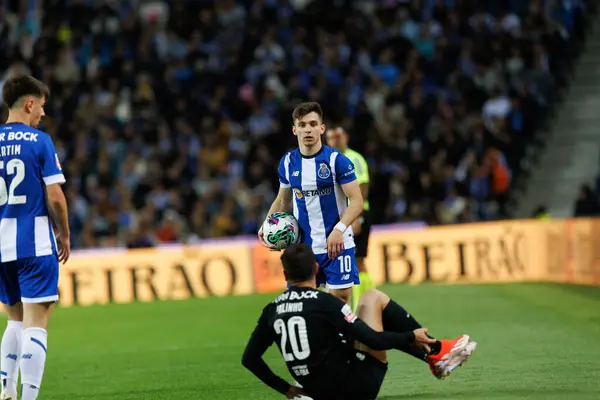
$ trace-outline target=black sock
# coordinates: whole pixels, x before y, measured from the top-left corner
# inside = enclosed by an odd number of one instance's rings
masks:
[[[388,304],[384,309],[382,313],[382,319],[384,330],[388,331],[401,332],[412,331],[423,327],[419,324],[413,316],[401,306],[393,300],[390,300]]]
[[[384,309],[382,313],[382,317],[383,327],[385,331],[389,331],[401,333],[409,331],[413,331],[422,327],[414,317],[401,306],[392,299]],[[419,349],[414,345],[402,350],[402,351],[422,361],[427,361],[428,354],[423,350]],[[432,354],[436,354],[440,351],[441,345],[439,341],[430,346],[432,350]]]
[[[429,345],[431,350],[432,351],[428,354],[431,355],[438,355],[441,350],[441,343],[438,339],[435,343]],[[429,335],[428,336],[429,338],[434,339],[436,339]]]

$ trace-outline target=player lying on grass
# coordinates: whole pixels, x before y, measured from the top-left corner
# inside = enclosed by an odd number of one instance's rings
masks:
[[[315,256],[308,245],[298,244],[287,249],[281,256],[285,277],[291,287],[265,307],[251,336],[242,357],[242,364],[267,385],[290,398],[304,394],[316,400],[358,400],[375,399],[383,382],[387,369],[386,350],[395,349],[401,350],[414,349],[420,351],[436,377],[444,378],[469,358],[477,345],[465,334],[454,340],[437,340],[428,336],[428,330],[420,325],[411,314],[381,291],[371,290],[363,294],[359,302],[357,314],[353,314],[350,306],[330,294],[316,290],[315,276],[317,265]],[[261,357],[274,341],[277,345],[292,376],[301,384],[302,388],[290,384],[272,372]]]
[[[352,162],[339,151],[323,144],[321,136],[325,131],[322,109],[318,103],[309,102],[298,105],[293,112],[293,133],[298,137],[298,148],[285,154],[280,162],[278,170],[280,189],[266,217],[276,212],[290,212],[292,209],[302,231],[302,241],[311,247],[316,255],[320,267],[317,278],[317,285],[322,286],[326,285],[332,294],[349,304],[352,286],[360,282],[355,256],[354,234],[351,226],[363,211],[363,200]],[[264,240],[262,226],[257,235],[265,247],[274,248]]]

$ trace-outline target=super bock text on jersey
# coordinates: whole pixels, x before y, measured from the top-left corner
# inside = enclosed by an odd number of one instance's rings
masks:
[[[47,134],[22,123],[0,124],[0,261],[2,265],[0,269],[0,301],[6,304],[13,304],[19,301],[28,302],[56,301],[58,297],[58,270],[57,249],[46,200],[45,186],[64,183],[65,179],[51,137]]]
[[[285,381],[272,373],[260,356],[275,342],[291,374],[314,399],[346,399],[371,398],[364,393],[377,393],[387,370],[386,364],[374,359],[370,355],[354,350],[352,338],[368,345],[375,349],[399,348],[414,340],[412,333],[376,332],[353,314],[350,306],[331,294],[305,287],[292,287],[265,306],[247,346],[243,358],[244,365],[265,383],[281,393],[285,393],[289,386]]]
[[[303,242],[311,247],[317,258],[320,268],[317,278],[318,284],[327,283],[331,289],[343,289],[359,283],[358,272],[354,255],[354,236],[350,226],[344,233],[344,251],[334,260],[327,258],[326,240],[347,209],[348,200],[342,189],[342,185],[356,180],[354,166],[348,158],[338,151],[324,144],[322,149],[313,156],[303,156],[298,149],[288,152],[280,161],[278,172],[281,188],[291,188],[293,195],[293,213],[297,220],[302,231]]]

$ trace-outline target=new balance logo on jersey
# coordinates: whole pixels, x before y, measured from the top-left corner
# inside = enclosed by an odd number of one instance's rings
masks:
[[[11,359],[15,361],[17,360],[17,355],[15,354],[9,354],[6,357],[7,359]]]
[[[299,175],[299,171],[293,171],[292,176],[294,177],[298,177]]]
[[[13,131],[6,133],[0,133],[0,141],[4,141],[19,140],[37,142],[38,133],[28,132],[20,132],[22,131],[15,132],[11,132]]]

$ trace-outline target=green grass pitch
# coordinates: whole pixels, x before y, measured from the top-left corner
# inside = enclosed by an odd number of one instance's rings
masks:
[[[383,286],[384,290],[406,308],[437,337],[452,337],[467,332],[480,343],[478,349],[469,363],[443,382],[435,380],[425,364],[398,352],[389,352],[390,369],[380,395],[383,399],[600,399],[600,288],[533,284],[512,285],[459,285]],[[239,400],[284,398],[266,387],[240,365],[242,351],[261,309],[274,295],[252,296],[57,309],[53,316],[49,330],[48,357],[40,398],[48,400],[139,399],[147,400],[226,399]],[[279,355],[273,347],[266,355],[267,361],[279,373],[290,378]]]

